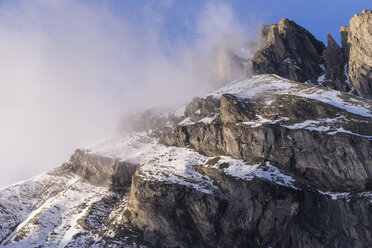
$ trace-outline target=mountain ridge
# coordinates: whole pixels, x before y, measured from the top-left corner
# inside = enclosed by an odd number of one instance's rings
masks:
[[[319,247],[372,247],[372,103],[368,89],[371,82],[368,70],[372,53],[360,55],[372,34],[369,29],[372,25],[371,10],[366,10],[350,19],[350,28],[342,27],[342,48],[329,35],[327,47],[294,22],[284,18],[277,24],[263,26],[260,31],[258,51],[252,59],[247,60],[247,72],[250,76],[230,83],[208,94],[196,98],[178,110],[166,112],[154,108],[122,122],[121,133],[83,149],[77,149],[68,162],[37,177],[0,189],[0,247]],[[360,66],[360,72],[354,66]]]

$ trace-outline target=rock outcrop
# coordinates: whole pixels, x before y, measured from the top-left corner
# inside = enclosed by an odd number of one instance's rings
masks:
[[[341,91],[348,92],[352,91],[352,86],[348,79],[346,67],[346,61],[344,56],[340,47],[329,33],[327,36],[328,45],[326,49],[324,50],[323,55],[324,60],[325,72],[324,79],[319,83],[330,88],[336,89]]]
[[[248,70],[254,74],[268,74],[273,73],[288,79],[299,82],[304,82],[309,80],[316,83],[319,76],[324,72],[320,66],[322,63],[322,54],[325,48],[324,44],[316,39],[305,29],[294,22],[283,17],[277,24],[267,25],[261,27],[259,39],[259,46],[263,46],[260,50],[256,52],[253,58],[248,61]]]
[[[327,190],[364,190],[366,181],[372,176],[372,151],[371,140],[367,137],[372,137],[371,118],[354,114],[318,100],[313,100],[288,94],[282,95],[279,90],[269,88],[265,91],[255,93],[258,95],[245,98],[243,94],[221,94],[219,107],[214,114],[216,118],[208,123],[195,119],[184,125],[177,125],[174,130],[163,135],[163,141],[169,145],[192,147],[196,150],[210,156],[228,155],[238,159],[242,159],[252,164],[265,161],[269,161],[280,168],[311,180],[317,187]],[[335,130],[339,130],[337,126],[363,133],[365,137],[355,135],[345,132],[331,134],[331,125]],[[314,127],[315,130],[328,130],[328,132],[319,132],[300,127],[317,120],[322,123],[320,127]],[[254,92],[256,91],[255,86],[247,80],[247,88]],[[260,82],[256,82],[258,87],[265,85],[265,79]],[[203,106],[202,99],[198,99],[199,106]],[[293,93],[301,95],[301,89]],[[304,86],[304,90],[308,92],[309,88]],[[270,99],[269,103],[264,99]]]
[[[348,73],[358,95],[371,99],[372,99],[372,10],[363,10],[362,14],[355,14],[350,20],[350,26],[341,28],[340,30],[342,39],[342,46],[348,65]]]
[[[158,182],[150,182],[138,176],[134,177],[128,207],[131,222],[145,231],[145,239],[150,240],[155,247],[300,247],[360,247],[372,245],[371,230],[372,210],[366,201],[360,197],[333,199],[329,196],[310,189],[304,190],[299,190],[278,185],[266,180],[255,178],[250,181],[243,180],[229,176],[217,169],[203,168],[203,173],[214,181],[220,190],[220,194],[207,194],[181,185]]]
[[[272,73],[291,80],[299,82],[306,82],[346,92],[350,92],[366,98],[372,99],[372,69],[371,65],[372,61],[372,10],[363,10],[362,14],[358,14],[350,19],[350,26],[344,26],[340,28],[342,48],[337,44],[331,35],[327,36],[328,45],[326,48],[323,43],[317,39],[305,29],[294,22],[284,18],[276,24],[262,26],[259,32],[258,45],[259,50],[255,54],[253,58],[247,60],[247,66],[249,74],[265,74]]]
[[[139,165],[124,161],[120,161],[119,159],[95,154],[90,154],[89,151],[80,150],[76,150],[74,154],[71,157],[70,162],[64,165],[69,168],[69,170],[81,177],[82,180],[96,186],[105,187],[109,189],[117,192],[126,189],[131,183],[131,179],[136,170]]]

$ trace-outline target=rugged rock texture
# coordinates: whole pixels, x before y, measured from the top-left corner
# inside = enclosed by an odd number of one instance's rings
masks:
[[[286,90],[275,89],[275,85],[285,81],[270,84],[266,79],[275,80],[275,77],[257,77],[257,79],[247,80],[246,85],[237,83],[236,90],[245,89],[255,93],[246,98],[243,92],[234,94],[224,93],[219,97],[215,97],[213,111],[206,114],[216,116],[208,122],[202,121],[203,115],[196,119],[191,115],[193,121],[182,125],[176,125],[172,132],[163,133],[162,140],[169,145],[190,147],[204,154],[211,156],[227,155],[247,161],[251,164],[264,161],[269,161],[280,168],[310,180],[320,188],[330,190],[363,190],[366,183],[372,175],[372,121],[369,114],[365,116],[353,113],[334,105],[326,103],[331,99],[325,101],[306,98],[321,89],[325,97],[330,91],[312,86],[291,83],[281,86],[287,88]],[[190,118],[189,114],[196,112],[205,102],[210,102],[212,95],[204,99],[199,98],[186,107],[185,119]],[[332,100],[336,102],[345,100],[350,96],[345,94],[338,96]],[[304,128],[307,124],[313,122],[320,125],[309,128]],[[292,85],[297,88],[292,94],[288,87]],[[235,90],[234,85],[225,87],[231,91]],[[372,110],[372,105],[366,101],[368,108]],[[337,133],[344,129],[352,131]],[[262,89],[268,82],[266,90]]]
[[[327,35],[328,47],[326,47],[305,29],[294,22],[284,18],[276,24],[262,26],[259,32],[258,45],[258,49],[253,58],[247,60],[247,65],[249,73],[254,74],[263,74],[272,73],[299,82],[307,82],[346,92],[352,92],[364,97],[371,99],[372,97],[372,24],[372,10],[363,10],[362,14],[358,14],[350,19],[350,26],[344,26],[340,28],[342,48],[335,42],[331,35]]]
[[[346,62],[341,49],[330,34],[327,34],[328,47],[324,50],[323,54],[325,70],[325,75],[324,80],[322,83],[324,86],[346,92],[350,92],[352,90],[351,86],[347,81],[346,66]]]
[[[121,191],[126,189],[126,187],[130,185],[132,176],[135,172],[138,166],[138,165],[123,161],[121,161],[117,158],[107,157],[101,155],[91,154],[87,151],[81,150],[76,150],[72,156],[69,163],[65,165],[74,173],[80,176],[82,180],[96,186],[106,187],[114,191]]]
[[[304,82],[309,80],[315,82],[322,73],[322,69],[319,65],[323,63],[321,57],[325,47],[323,43],[315,39],[314,36],[305,29],[298,25],[294,22],[284,18],[276,24],[262,26],[259,37],[259,46],[263,47],[254,55],[253,59],[248,61],[248,69],[254,74],[264,74],[273,73],[286,78],[299,82]]]
[[[128,216],[131,222],[145,231],[145,238],[152,241],[154,247],[364,247],[372,244],[371,229],[370,224],[372,220],[372,209],[365,200],[359,198],[334,200],[309,188],[303,191],[277,185],[268,181],[256,178],[251,181],[246,181],[229,176],[216,169],[202,168],[203,173],[214,181],[220,190],[218,194],[208,194],[176,184],[167,184],[160,182],[149,182],[138,176],[134,177],[128,205]]]
[[[342,45],[345,52],[346,59],[348,60],[348,73],[358,95],[371,99],[372,99],[372,10],[363,10],[362,14],[355,14],[350,20],[350,26],[341,28]]]
[[[328,88],[351,92],[352,87],[345,72],[346,63],[357,93],[369,98],[371,72],[371,10],[351,18],[350,27],[342,27],[342,50],[329,34],[327,49],[307,31],[293,22],[283,18],[278,24],[262,26],[258,44],[260,49],[248,64],[254,73],[272,73],[301,82],[311,82],[324,87],[290,81],[274,75],[260,75],[235,81],[203,97],[194,98],[190,103],[175,112],[156,109],[147,110],[142,114],[123,119],[120,130],[126,132],[93,145],[89,149],[77,150],[68,162],[55,169],[29,180],[0,189],[0,246],[5,247],[231,247],[316,247],[372,247],[372,101]],[[231,68],[221,62],[221,72],[229,74]],[[230,58],[240,65],[241,59]]]
[[[278,167],[312,180],[318,187],[337,190],[363,189],[367,178],[371,176],[372,168],[372,143],[369,139],[346,134],[329,135],[310,131],[305,129],[293,130],[273,124],[265,124],[258,127],[251,127],[243,125],[237,125],[237,121],[241,121],[241,114],[237,115],[232,112],[225,113],[222,102],[221,98],[221,119],[210,124],[196,123],[198,124],[177,127],[174,132],[165,135],[164,140],[168,145],[190,146],[198,151],[211,156],[216,156],[222,154],[245,160],[252,164],[268,160]],[[231,111],[235,107],[227,108]]]

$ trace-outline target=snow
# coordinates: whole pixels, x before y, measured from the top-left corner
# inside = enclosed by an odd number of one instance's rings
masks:
[[[177,111],[176,110],[174,114],[175,116],[180,118],[185,116],[186,106],[187,105],[183,106],[179,109]]]
[[[251,98],[257,99],[263,97],[270,99],[275,95],[290,95],[303,97],[309,99],[320,101],[326,103],[354,114],[366,117],[372,117],[372,105],[371,101],[334,90],[321,87],[307,85],[290,81],[291,80],[284,79],[276,75],[258,75],[251,78],[235,81],[207,95],[219,98],[226,93],[235,95],[244,99]]]
[[[283,186],[289,187],[294,189],[299,190],[299,188],[295,186],[295,179],[292,177],[283,173],[283,172],[273,165],[268,161],[264,164],[247,165],[244,161],[240,160],[232,159],[228,157],[220,157],[219,164],[227,163],[229,167],[222,169],[226,174],[245,180],[250,181],[255,177],[267,180]],[[218,164],[213,167],[218,168]]]
[[[89,148],[91,153],[106,156],[118,158],[124,161],[142,165],[140,171],[146,180],[153,180],[162,181],[168,183],[177,183],[210,194],[215,187],[210,180],[206,180],[204,176],[201,175],[192,169],[192,165],[199,165],[205,163],[207,157],[203,156],[196,152],[190,149],[179,147],[168,147],[159,143],[155,138],[148,137],[146,133],[123,134],[119,137],[115,137],[108,139]]]
[[[212,117],[206,117],[198,121],[198,123],[210,124],[211,123],[215,120],[217,119],[218,115],[216,115]]]
[[[303,122],[290,125],[281,125],[289,129],[306,129],[312,131],[325,132],[329,135],[334,135],[337,133],[345,133],[356,136],[363,137],[370,139],[372,139],[372,136],[361,135],[348,130],[346,130],[341,126],[340,128],[340,125],[342,125],[342,120],[348,121],[345,117],[341,115],[341,116],[334,118],[327,118],[315,120],[307,120]]]
[[[126,208],[126,199],[101,187],[97,187],[81,181],[78,177],[72,174],[64,173],[58,176],[53,169],[52,171],[17,184],[9,186],[0,190],[1,201],[0,218],[0,247],[28,247],[115,247],[110,244],[106,244],[106,237],[115,238],[118,247],[142,247],[144,246],[126,242],[127,237],[119,235],[117,228],[113,228],[103,223],[103,218],[109,218],[109,225],[118,225],[123,212]],[[86,223],[91,229],[84,228],[80,223]],[[106,206],[104,202],[109,202],[113,205]],[[116,198],[119,204],[114,204]],[[97,230],[100,234],[93,232]]]
[[[52,171],[22,182],[0,189],[0,247],[33,247],[42,245],[46,247],[80,247],[87,243],[92,247],[106,246],[106,241],[100,237],[82,227],[80,221],[86,217],[87,224],[92,229],[102,230],[107,237],[116,237],[115,229],[111,229],[97,220],[108,217],[112,225],[119,225],[122,212],[126,209],[127,203],[126,198],[120,199],[114,207],[106,207],[102,202],[103,197],[115,197],[107,189],[91,185],[83,182],[76,176],[72,174],[57,175]],[[115,158],[142,166],[135,173],[144,180],[162,182],[168,184],[175,184],[191,188],[206,194],[212,194],[219,190],[210,178],[199,173],[194,167],[211,167],[238,179],[250,181],[254,178],[260,178],[292,189],[299,190],[294,177],[272,165],[269,161],[259,164],[249,165],[245,161],[222,155],[215,165],[209,166],[208,161],[216,158],[206,156],[188,148],[167,146],[160,144],[157,139],[150,136],[148,132],[138,132],[121,134],[103,140],[87,148],[87,153]],[[244,99],[253,98],[268,104],[272,101],[273,96],[280,94],[298,96],[323,102],[357,115],[365,117],[372,117],[371,108],[371,101],[324,88],[297,83],[271,75],[259,75],[251,78],[233,82],[208,95],[219,98],[226,93],[232,94]],[[290,129],[299,129],[303,128],[333,135],[340,132],[361,136],[334,124],[347,119],[343,116],[311,120],[284,126]],[[256,115],[257,120],[244,122],[240,124],[255,127],[268,123],[271,124],[289,120],[288,116],[271,120],[261,115]],[[319,193],[330,197],[334,200],[341,199],[349,200],[352,194],[348,192],[325,192],[318,190]],[[177,125],[188,125],[196,123],[210,124],[217,119],[218,115],[193,122],[189,116]],[[185,117],[186,105],[175,112],[176,117]],[[357,196],[372,200],[372,192],[361,192]],[[125,244],[126,237],[122,237],[124,243],[118,246],[125,247],[138,246]],[[169,122],[166,126],[170,127],[174,125]],[[372,136],[363,136],[371,139]]]
[[[370,191],[361,192],[357,193],[343,192],[337,192],[325,191],[317,190],[317,192],[323,195],[329,196],[332,200],[343,200],[350,201],[350,199],[354,197],[358,198],[362,198],[369,201],[371,204],[372,202],[372,192]]]
[[[345,117],[341,116],[340,117],[332,118],[326,118],[315,120],[307,120],[303,122],[299,123],[296,123],[292,125],[282,125],[285,127],[289,129],[307,129],[312,131],[312,130],[320,132],[324,132],[329,131],[330,127],[331,128],[329,125],[333,124],[331,123],[336,123],[340,121],[340,119],[342,119]],[[328,126],[324,126],[325,124],[328,125]]]
[[[233,82],[211,93],[206,96],[212,96],[219,99],[222,95],[227,93],[239,96],[243,98],[252,98],[261,94],[274,93],[277,91],[282,91],[292,89],[293,85],[283,80],[279,80],[274,78],[267,75],[258,75],[253,77],[250,79],[245,79]]]
[[[346,78],[345,82],[347,83],[350,88],[350,93],[354,91],[354,87],[350,80],[350,79],[347,69],[347,64],[345,64],[344,69],[344,73]]]
[[[2,209],[0,213],[0,247],[35,247],[39,246],[48,247],[80,247],[84,246],[97,247],[108,246],[106,238],[118,238],[117,228],[112,228],[100,220],[104,218],[109,218],[108,224],[115,226],[120,225],[121,217],[127,206],[127,200],[104,188],[98,187],[82,182],[77,176],[70,174],[57,175],[54,170],[26,181],[4,188],[0,190],[0,205]],[[101,141],[89,147],[88,153],[117,158],[123,161],[128,161],[142,165],[135,173],[144,180],[162,182],[168,184],[176,184],[194,189],[205,194],[212,194],[220,190],[212,180],[205,175],[200,174],[194,167],[206,167],[213,168],[241,180],[250,181],[254,178],[258,178],[272,182],[276,184],[296,190],[300,190],[294,177],[272,165],[269,161],[259,164],[248,165],[245,161],[222,155],[214,165],[208,164],[211,159],[216,159],[217,157],[208,157],[188,148],[167,146],[160,144],[156,138],[151,137],[145,132],[137,132],[118,135]],[[351,194],[347,192],[329,192],[317,191],[321,194],[330,196],[333,200],[350,198]],[[129,243],[127,237],[121,237],[119,247],[141,247],[140,245]],[[372,192],[363,192],[356,196],[365,198],[372,202]],[[103,198],[108,198],[117,203],[106,207]],[[82,220],[89,226],[89,230],[80,225]],[[93,230],[100,230],[101,234],[95,234]]]
[[[46,247],[64,247],[72,238],[77,233],[83,229],[76,221],[85,214],[90,204],[100,199],[103,195],[107,193],[107,189],[96,187],[80,181],[78,177],[73,175],[65,176],[59,176],[46,174],[42,174],[25,182],[2,189],[0,193],[2,199],[1,204],[6,206],[11,212],[1,218],[3,221],[0,230],[2,239],[8,237],[0,243],[2,247],[36,247],[42,245]],[[15,230],[11,233],[3,227],[10,226],[17,226]],[[13,221],[14,217],[19,217],[14,223]],[[5,220],[10,220],[11,223],[4,223]],[[7,198],[3,196],[10,193]],[[85,203],[84,208],[80,203]]]
[[[366,117],[372,117],[371,104],[365,100],[360,99],[358,101],[357,97],[353,97],[354,102],[347,102],[339,96],[343,93],[338,92],[340,91],[318,88],[315,90],[313,89],[309,90],[305,90],[297,93],[297,96],[301,96],[310,99],[316,100],[332,105],[336,107],[347,111],[354,114]]]
[[[104,141],[102,144],[96,144],[95,147],[90,147],[91,153],[100,154],[106,156],[111,156],[115,153],[115,157],[125,161],[129,160],[134,161],[132,154],[136,154],[137,158],[137,163],[142,165],[139,170],[138,175],[143,177],[146,180],[151,180],[160,181],[171,184],[176,183],[211,195],[217,189],[212,180],[194,170],[193,166],[207,166],[207,162],[214,158],[203,155],[191,149],[180,147],[168,147],[157,142],[156,139],[148,137],[144,139],[145,133],[138,133],[136,134],[123,134],[121,138],[116,138]],[[257,177],[274,182],[280,185],[296,188],[294,185],[295,180],[290,176],[286,175],[268,162],[263,165],[248,165],[242,160],[234,159],[227,156],[221,156],[218,164],[227,163],[229,167],[222,170],[229,175],[247,180],[251,180],[253,177]],[[218,165],[212,167],[219,169]]]
[[[195,123],[195,122],[192,121],[190,117],[185,118],[182,122],[181,120],[180,124],[179,122],[178,125],[183,126],[191,125]]]
[[[296,69],[301,70],[301,68],[297,66],[297,65],[293,59],[288,57],[282,61],[289,64],[292,64]]]
[[[341,127],[336,130],[331,132],[328,132],[329,135],[333,135],[337,133],[345,133],[357,136],[366,138],[371,139],[372,139],[372,136],[361,135],[350,131],[349,130],[345,130],[345,129]]]
[[[351,195],[350,193],[346,192],[332,192],[328,191],[326,192],[319,190],[317,190],[320,194],[330,196],[332,200],[345,199],[349,200],[348,199]]]
[[[263,117],[263,116],[256,114],[256,116],[258,120],[254,121],[250,121],[242,122],[243,125],[247,125],[253,127],[258,127],[264,124],[273,124],[277,123],[281,121],[285,121],[290,119],[287,117],[281,117],[275,120],[271,120]]]

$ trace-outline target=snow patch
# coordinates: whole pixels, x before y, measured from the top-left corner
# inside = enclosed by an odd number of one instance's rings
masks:
[[[281,117],[275,120],[270,120],[262,116],[257,114],[256,117],[259,119],[256,121],[250,121],[242,122],[243,125],[247,125],[253,127],[258,127],[264,124],[273,124],[277,123],[281,121],[286,121],[290,119],[287,117]]]
[[[260,178],[276,183],[276,184],[292,188],[297,190],[301,189],[295,186],[295,179],[290,176],[285,174],[280,170],[269,162],[268,161],[264,164],[247,165],[244,161],[240,160],[232,159],[228,157],[222,157],[219,161],[219,165],[216,165],[213,167],[218,168],[223,164],[226,163],[222,170],[227,174],[235,177],[250,181],[255,177]]]

